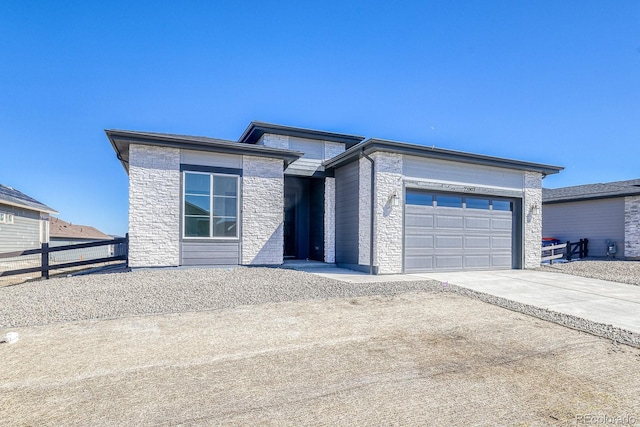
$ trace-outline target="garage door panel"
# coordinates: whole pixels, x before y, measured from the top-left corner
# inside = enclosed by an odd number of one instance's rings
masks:
[[[405,256],[405,269],[407,272],[416,271],[433,270],[433,256],[410,256]]]
[[[510,202],[492,200],[492,206],[501,206],[506,210],[492,210],[488,204],[486,209],[472,208],[465,204],[461,207],[446,207],[438,206],[441,200],[441,195],[433,194],[433,205],[412,205],[409,200],[405,206],[404,268],[406,272],[413,272],[447,270],[511,269],[513,262],[512,254],[513,242],[513,211],[508,209]],[[451,195],[466,200],[464,195]],[[425,196],[425,200],[430,201],[430,196]]]
[[[462,269],[463,265],[463,255],[435,255],[435,269]]]
[[[491,256],[491,267],[494,268],[512,268],[512,258],[510,253],[508,254],[496,254]]]
[[[434,235],[407,235],[405,239],[405,245],[406,249],[411,249],[415,248],[424,250],[425,249],[434,249]]]
[[[433,214],[407,213],[405,217],[405,227],[418,227],[433,228],[434,222],[434,218]]]
[[[450,236],[444,235],[436,235],[435,238],[435,249],[463,249],[463,235],[454,235]]]
[[[447,215],[449,216],[441,215],[436,215],[435,217],[436,229],[457,229],[462,230],[464,225],[464,220],[462,216],[456,215]]]
[[[469,255],[465,256],[465,266],[464,264],[465,269],[475,269],[486,268],[491,265],[491,256],[487,254],[483,255]]]
[[[491,249],[491,236],[487,235],[483,236],[468,236],[468,235],[464,237],[464,249]]]
[[[473,216],[475,217],[465,217],[465,229],[470,230],[491,230],[491,219],[487,217],[479,217]]]
[[[511,217],[507,218],[491,218],[491,226],[492,230],[506,230],[511,231],[512,227],[512,221]]]
[[[497,249],[510,250],[512,246],[512,239],[510,235],[508,236],[492,236],[491,239],[491,248],[493,249]]]

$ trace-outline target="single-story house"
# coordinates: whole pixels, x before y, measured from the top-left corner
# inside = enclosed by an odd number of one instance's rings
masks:
[[[58,214],[55,210],[13,188],[0,184],[0,253],[40,248],[41,244],[49,242],[49,214]]]
[[[554,237],[564,241],[576,241],[582,238],[589,238],[589,256],[607,256],[607,242],[616,242],[617,250],[616,257],[640,258],[640,179],[583,185],[553,189],[543,189],[543,237]]]
[[[67,222],[55,217],[50,217],[50,247],[54,247],[93,242],[113,240],[112,236],[106,234],[95,228],[90,226],[74,224]],[[113,255],[114,245],[101,246],[61,251],[51,253],[52,261],[56,261],[63,262],[108,257]]]
[[[132,267],[196,265],[280,265],[286,259],[316,260],[377,274],[482,269],[534,268],[540,266],[542,227],[542,177],[560,172],[560,167],[364,137],[252,121],[237,141],[180,135],[118,130],[105,130],[118,158],[129,175],[129,262]]]

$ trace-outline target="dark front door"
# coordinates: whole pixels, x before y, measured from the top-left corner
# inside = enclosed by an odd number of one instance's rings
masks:
[[[306,259],[324,261],[324,179],[285,176],[284,230],[284,254],[285,258]]]
[[[285,193],[284,222],[283,230],[284,232],[284,258],[296,258],[296,211],[295,194],[289,194]]]

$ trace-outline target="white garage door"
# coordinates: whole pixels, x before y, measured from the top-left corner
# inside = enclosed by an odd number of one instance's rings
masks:
[[[509,269],[513,268],[513,218],[514,200],[488,197],[435,193],[407,189],[405,204],[405,223],[404,268],[406,273],[444,270],[470,270]]]

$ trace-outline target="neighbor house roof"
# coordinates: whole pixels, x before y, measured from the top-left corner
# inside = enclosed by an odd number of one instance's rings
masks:
[[[381,151],[451,161],[520,170],[538,172],[543,174],[544,176],[557,173],[563,169],[563,167],[508,159],[450,150],[401,142],[371,138],[358,144],[341,154],[324,162],[325,168],[329,169],[338,167],[342,165],[358,159],[363,153],[370,154],[377,151]]]
[[[319,140],[345,143],[346,147],[348,148],[360,142],[365,139],[365,137],[346,134],[295,127],[281,125],[256,121],[252,121],[239,139],[239,142],[255,144],[264,133],[311,139],[319,139]]]
[[[600,183],[558,188],[556,189],[543,189],[543,203],[557,203],[573,201],[579,201],[599,199],[624,197],[636,195],[640,195],[640,179],[620,181],[606,183]]]
[[[50,220],[50,238],[71,239],[81,239],[104,240],[112,240],[112,237],[91,226],[77,225],[64,221],[58,218],[52,217]]]
[[[235,154],[244,154],[263,157],[282,159],[287,165],[304,155],[297,151],[255,145],[243,144],[237,142],[205,137],[160,133],[118,130],[104,130],[108,137],[116,153],[124,168],[128,173],[129,155],[129,144],[137,144],[216,152]]]
[[[0,204],[4,204],[35,211],[54,214],[58,213],[53,209],[17,190],[11,187],[0,184]]]

